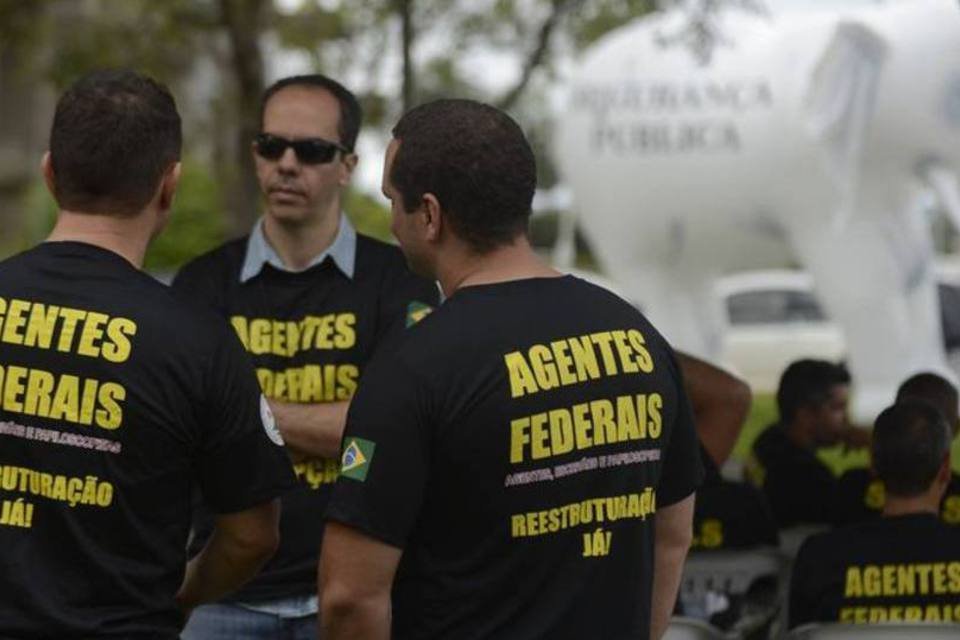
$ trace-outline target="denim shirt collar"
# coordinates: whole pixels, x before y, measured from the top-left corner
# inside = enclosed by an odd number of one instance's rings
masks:
[[[304,271],[318,265],[329,256],[344,275],[352,279],[355,271],[356,245],[356,231],[346,216],[341,213],[337,235],[329,247],[317,256],[303,269],[292,269],[286,266],[276,252],[267,241],[263,229],[263,218],[259,219],[252,230],[248,239],[246,252],[240,275],[240,282],[245,283],[260,273],[264,265],[268,264],[279,270],[292,273]]]

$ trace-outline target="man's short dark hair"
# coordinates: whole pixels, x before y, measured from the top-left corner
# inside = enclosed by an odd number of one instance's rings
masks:
[[[271,97],[282,89],[293,86],[320,89],[328,92],[337,100],[339,107],[338,134],[340,138],[339,143],[353,152],[362,122],[362,109],[356,97],[340,83],[322,74],[307,74],[283,78],[275,82],[264,91],[260,105],[260,125],[262,129],[266,106]]]
[[[130,70],[102,70],[85,75],[72,85],[58,101],[50,136],[50,154],[54,177],[54,194],[60,208],[73,211],[118,215],[132,215],[142,210],[155,194],[163,173],[180,158],[182,140],[181,123],[174,99],[166,87],[150,78]]]
[[[785,424],[791,422],[795,417],[798,410],[803,407],[817,407],[828,401],[832,389],[838,385],[850,385],[851,378],[845,366],[821,360],[803,359],[791,363],[781,375],[777,392],[777,402],[781,422]]]
[[[951,431],[943,416],[935,406],[922,400],[907,399],[884,410],[878,417],[875,423],[872,439],[873,468],[878,477],[883,481],[889,494],[901,497],[912,497],[923,493],[929,489],[949,451]]]
[[[950,382],[941,376],[931,372],[924,372],[913,375],[902,383],[896,393],[896,403],[909,399],[923,400],[931,404],[940,410],[951,429],[956,430],[958,426],[960,406],[960,399],[957,388]]]
[[[401,197],[404,210],[409,212],[418,208],[424,194],[431,193],[437,198],[455,233],[475,251],[482,253],[512,241],[527,229],[536,182],[536,166],[533,152],[519,125],[505,113],[493,107],[475,101],[446,99],[432,102],[416,107],[404,115],[392,131],[400,144],[393,161],[390,181]]]

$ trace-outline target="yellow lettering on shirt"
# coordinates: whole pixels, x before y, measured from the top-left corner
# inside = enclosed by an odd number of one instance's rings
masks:
[[[0,408],[8,412],[112,430],[119,428],[122,424],[123,416],[122,403],[126,397],[126,389],[116,382],[104,382],[91,378],[82,378],[69,374],[56,374],[45,370],[9,365],[0,367]]]
[[[935,595],[960,595],[960,560],[950,562],[906,563],[879,565],[848,566],[845,573],[844,598],[870,598]]]
[[[613,400],[599,399],[565,408],[556,409],[514,419],[510,424],[510,462],[516,464],[565,454],[574,450],[583,451],[599,445],[659,438],[662,432],[662,396],[658,393],[619,396]]]
[[[352,364],[329,364],[325,365],[308,365],[277,370],[262,368],[256,368],[257,376],[264,394],[268,398],[287,402],[310,403],[345,401],[352,398],[356,390],[359,378],[359,366]]]
[[[125,362],[131,354],[130,337],[136,334],[137,326],[132,320],[122,317],[113,317],[99,312],[58,306],[14,298],[8,300],[0,297],[0,342],[37,349],[73,353],[87,357],[100,358],[115,363]]]
[[[504,359],[510,384],[511,397],[516,398],[551,389],[580,383],[606,376],[627,375],[653,372],[654,365],[642,333],[635,329],[602,332],[556,340],[546,344],[535,344],[523,349],[504,354]]]
[[[656,496],[654,488],[648,487],[641,492],[607,497],[589,498],[576,502],[536,511],[514,514],[510,516],[510,525],[511,537],[520,538],[546,535],[576,528],[588,528],[592,531],[602,528],[605,524],[628,519],[645,520],[656,513]],[[597,549],[596,543],[591,547]]]
[[[232,316],[230,322],[247,351],[256,355],[268,354],[290,358],[303,351],[314,350],[345,350],[354,347],[356,343],[356,314],[344,312],[318,316],[309,315],[297,320],[282,320],[262,318],[250,318],[238,315]]]
[[[888,622],[953,622],[960,621],[960,604],[933,604],[916,602],[908,604],[857,606],[843,606],[838,611],[838,622],[853,624],[872,624]]]

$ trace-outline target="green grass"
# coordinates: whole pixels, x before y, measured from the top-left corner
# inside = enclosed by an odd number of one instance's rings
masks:
[[[753,443],[763,429],[777,419],[774,394],[754,394],[752,408],[733,453],[733,457],[741,461],[746,461]],[[839,446],[822,450],[817,454],[837,475],[851,468],[869,466],[869,457],[867,451],[863,450],[846,452]],[[953,469],[960,474],[960,438],[954,440],[952,451]]]

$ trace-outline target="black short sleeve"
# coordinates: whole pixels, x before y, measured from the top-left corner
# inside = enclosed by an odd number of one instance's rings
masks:
[[[376,343],[379,348],[395,344],[406,328],[416,323],[431,312],[439,304],[439,292],[435,283],[414,275],[399,262],[395,269],[389,270],[383,281],[379,299],[380,305]]]
[[[667,506],[677,503],[696,491],[703,481],[704,470],[691,407],[685,392],[680,370],[671,354],[670,363],[677,381],[678,389],[677,411],[670,434],[670,439],[665,452],[663,464],[663,471],[657,491],[657,502],[659,506]]]
[[[376,360],[368,370],[350,408],[344,437],[341,469],[326,516],[330,520],[350,526],[396,547],[403,548],[418,516],[430,470],[429,441],[425,411],[424,387],[417,384],[418,378],[396,359],[387,357]]]
[[[201,491],[205,500],[215,512],[233,512],[242,510],[276,497],[294,483],[291,465],[279,432],[242,345],[234,333],[224,324],[219,343],[210,360],[207,373],[203,412],[201,416],[202,432],[198,464]]]

